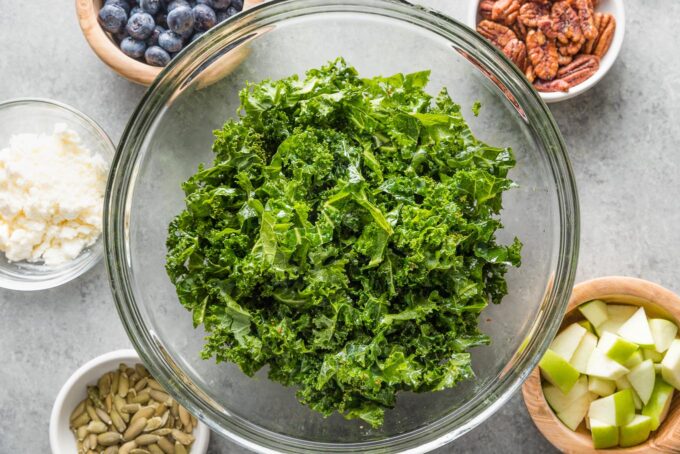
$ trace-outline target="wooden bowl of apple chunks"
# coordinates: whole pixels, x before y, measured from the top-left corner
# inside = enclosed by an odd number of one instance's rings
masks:
[[[676,390],[680,390],[680,339],[677,334],[680,317],[680,297],[663,287],[641,279],[622,277],[604,277],[581,283],[574,288],[563,323],[551,346],[523,386],[524,401],[536,426],[555,447],[566,453],[593,453],[605,448],[609,452],[642,453],[663,453],[680,452],[680,430],[675,430],[680,418],[680,406],[674,396]]]

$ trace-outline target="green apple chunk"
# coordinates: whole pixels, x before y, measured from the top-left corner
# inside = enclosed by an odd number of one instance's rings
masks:
[[[661,379],[657,377],[655,385],[648,403],[642,409],[642,415],[649,416],[651,419],[651,430],[657,430],[660,425],[664,420],[669,410],[674,391],[673,387]]]
[[[590,332],[586,332],[569,362],[581,373],[586,373],[588,361],[598,342],[597,336]]]
[[[662,368],[662,376],[665,381],[677,389],[680,389],[680,339],[674,339],[661,362]]]
[[[631,369],[641,363],[644,359],[643,354],[641,349],[638,349],[630,356],[628,360],[626,360],[623,364],[625,368]]]
[[[614,447],[619,444],[619,430],[618,426],[606,424],[589,416],[588,421],[589,428],[595,449],[604,449]]]
[[[653,361],[655,363],[660,363],[663,359],[665,354],[657,352],[654,348],[644,348],[643,347],[642,352],[644,359],[649,359]]]
[[[608,319],[620,321],[625,322],[638,310],[639,306],[623,304],[607,304]]]
[[[654,366],[656,374],[661,374],[662,372],[662,365],[659,363],[654,363]]]
[[[604,397],[613,394],[616,390],[616,384],[613,380],[608,380],[595,377],[588,377],[588,390],[593,393],[599,396]]]
[[[577,323],[573,323],[556,336],[551,345],[550,349],[568,361],[570,361],[573,355],[587,331],[586,329]]]
[[[642,401],[634,390],[633,386],[627,378],[624,376],[619,378],[615,382],[617,391],[626,389],[630,389],[634,391],[633,394],[634,405],[636,410],[640,410],[644,407]]]
[[[598,349],[605,353],[610,358],[622,364],[639,348],[637,344],[631,342],[615,334],[608,332],[604,332],[601,337],[598,343]]]
[[[656,318],[656,319],[649,319],[649,325],[654,341],[656,352],[663,353],[668,349],[675,338],[678,330],[678,328],[676,324],[668,320]]]
[[[607,307],[607,304],[602,301],[598,300],[594,300],[581,305],[578,308],[584,317],[595,327],[599,326],[609,318]]]
[[[586,372],[589,375],[610,380],[614,380],[628,373],[629,370],[614,360],[610,358],[602,351],[597,346],[591,354],[587,365]]]
[[[627,340],[643,347],[654,347],[654,339],[652,336],[648,320],[644,308],[640,307],[618,330],[617,334]]]
[[[557,387],[551,384],[545,384],[543,390],[546,400],[555,413],[561,412],[567,409],[572,403],[585,394],[589,393],[588,384],[588,378],[585,376],[581,376],[571,390],[566,394],[562,393]]]
[[[609,332],[615,334],[617,333],[619,329],[625,322],[625,320],[608,319],[608,320],[601,324],[600,326],[596,327],[596,332],[600,337],[605,332]]]
[[[630,389],[625,389],[609,396],[601,398],[591,402],[589,412],[590,417],[609,425],[622,426],[628,424],[634,419],[635,411],[633,397],[633,391]]]
[[[544,378],[565,394],[567,394],[578,380],[580,374],[571,364],[560,355],[549,349],[538,364]]]
[[[651,431],[651,418],[643,415],[635,415],[634,419],[628,424],[620,428],[620,432],[619,443],[621,447],[631,447],[640,444],[648,439]]]
[[[593,395],[586,393],[577,399],[566,409],[556,414],[559,419],[568,427],[574,432],[585,417],[589,410],[590,404],[593,399]]]
[[[646,360],[641,363],[630,370],[626,377],[644,404],[647,404],[651,396],[656,379],[654,364],[651,360]]]
[[[589,332],[594,334],[595,332],[593,325],[587,320],[582,320],[577,323],[584,328]]]

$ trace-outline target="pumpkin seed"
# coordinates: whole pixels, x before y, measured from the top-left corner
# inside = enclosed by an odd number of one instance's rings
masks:
[[[177,402],[173,402],[172,407],[172,414],[176,419],[179,418],[179,405]]]
[[[130,451],[130,454],[150,454],[150,451],[140,448],[135,448]]]
[[[185,426],[186,427],[191,425],[191,419],[190,415],[186,409],[183,406],[179,406],[179,416],[181,421],[184,427]]]
[[[172,433],[172,429],[170,428],[162,427],[164,428],[158,429],[152,432],[154,435],[163,436],[161,437],[169,435]]]
[[[74,428],[78,428],[88,423],[91,419],[91,418],[88,413],[85,411],[79,415],[76,419],[71,422],[71,427]]]
[[[146,419],[148,419],[152,417],[155,411],[154,407],[148,406],[144,406],[146,407],[141,407],[133,416],[131,422],[133,422],[137,419],[143,417]]]
[[[119,380],[118,391],[118,395],[121,397],[126,397],[128,393],[129,387],[129,379],[126,373],[122,373],[120,376]]]
[[[120,413],[123,411],[122,409],[126,404],[125,400],[120,396],[116,393],[113,397],[113,404],[116,410]]]
[[[138,446],[145,446],[151,444],[157,443],[159,441],[160,437],[156,435],[150,434],[143,434],[138,436],[135,440]]]
[[[107,394],[104,404],[105,404],[105,408],[107,413],[110,413],[113,405],[113,399],[111,394]]]
[[[103,451],[103,454],[118,454],[119,452],[119,450],[118,446],[110,446]]]
[[[80,426],[76,431],[77,440],[82,441],[86,438],[88,434],[88,430],[87,426]]]
[[[174,449],[175,447],[175,454],[188,454],[188,452],[186,448],[178,441],[175,444]]]
[[[164,413],[168,413],[167,410],[168,407],[164,404],[160,403],[156,408],[154,414],[154,416],[160,416],[164,414]]]
[[[133,440],[125,443],[121,446],[119,450],[119,454],[129,454],[131,450],[137,447],[136,442]]]
[[[120,375],[120,371],[116,370],[112,375],[111,384],[111,391],[114,395],[117,392],[119,383]]]
[[[137,392],[139,392],[143,390],[147,385],[148,379],[146,378],[142,378],[136,383],[134,387]]]
[[[179,430],[176,429],[172,431],[172,435],[175,440],[180,443],[184,445],[188,445],[192,443],[194,441],[194,437]]]
[[[86,443],[87,442],[90,448],[88,449],[95,449],[97,446],[98,442],[97,438],[97,434],[93,433],[92,433],[88,435],[87,439]]]
[[[135,420],[133,417],[133,420],[125,431],[123,437],[124,441],[129,441],[136,438],[140,434],[141,434],[146,424],[147,419],[143,416]]]
[[[135,369],[137,373],[140,377],[147,377],[150,375],[148,371],[143,365],[138,363],[138,364],[135,365]]]
[[[163,450],[156,444],[152,444],[147,446],[148,449],[151,454],[164,454]]]
[[[154,379],[150,378],[149,377],[147,383],[149,387],[156,390],[165,392],[164,388]]]
[[[97,414],[94,407],[92,405],[88,404],[86,406],[86,411],[92,420],[97,421],[101,421],[101,420]]]
[[[121,407],[121,411],[125,413],[132,414],[136,413],[137,412],[142,408],[140,404],[136,403],[134,404],[125,404]]]
[[[84,399],[78,404],[71,414],[69,420],[71,423],[82,414],[85,412],[85,407],[87,400],[88,399]]]
[[[88,432],[91,433],[96,434],[100,434],[106,432],[107,432],[108,426],[104,422],[100,421],[92,421],[86,426],[85,426]],[[92,446],[92,447],[96,447],[96,443]]]
[[[135,403],[146,404],[149,402],[150,398],[150,394],[147,392],[141,392],[137,394],[137,396],[132,399],[132,403]]]
[[[122,434],[115,432],[105,432],[97,436],[97,442],[103,446],[110,446],[118,444],[123,438]]]
[[[134,386],[138,381],[141,377],[133,369],[131,374],[129,374],[128,373],[131,386]]]
[[[99,394],[100,396],[104,396],[108,395],[111,389],[111,375],[108,373],[101,376],[98,382],[98,388]]]
[[[147,421],[143,431],[146,432],[151,432],[162,427],[162,418],[157,416],[149,419]]]
[[[152,389],[149,394],[152,398],[161,403],[166,404],[166,405],[170,403],[170,396],[166,393],[165,392]]]
[[[116,410],[117,409],[113,408],[111,414],[111,419],[114,426],[118,432],[123,433],[125,430],[127,425],[126,424],[120,415]]]
[[[173,454],[175,453],[175,449],[173,443],[171,442],[166,438],[160,438],[157,444],[162,449],[165,454]]]
[[[95,411],[99,418],[108,425],[112,424],[112,421],[108,413],[102,409],[96,407]]]

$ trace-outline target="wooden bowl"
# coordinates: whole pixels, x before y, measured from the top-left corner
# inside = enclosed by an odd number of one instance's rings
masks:
[[[132,82],[148,86],[156,78],[163,68],[152,66],[134,59],[123,53],[110,35],[98,23],[98,13],[104,0],[76,0],[76,9],[81,29],[90,46],[102,61],[119,74]],[[243,10],[248,9],[262,2],[264,0],[245,0]]]
[[[546,401],[543,393],[538,366],[531,374],[523,386],[522,391],[525,404],[534,423],[544,436],[561,452],[582,454],[599,452],[606,453],[647,454],[680,452],[680,401],[675,393],[667,418],[645,443],[633,447],[598,450],[593,448],[591,438],[583,422],[575,433],[561,423]],[[624,277],[603,277],[575,285],[561,328],[576,321],[583,319],[579,311],[575,310],[581,304],[596,299],[645,307],[645,310],[655,315],[674,320],[677,324],[680,319],[680,297],[672,292],[656,284],[640,279]]]

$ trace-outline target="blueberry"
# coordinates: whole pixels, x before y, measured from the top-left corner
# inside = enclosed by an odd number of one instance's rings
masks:
[[[149,37],[153,32],[155,25],[153,17],[147,13],[138,13],[130,17],[127,24],[126,29],[129,35],[134,38],[139,40],[143,40]]]
[[[146,12],[152,15],[153,15],[157,14],[160,10],[161,9],[161,5],[160,0],[141,0],[140,3],[141,8]]]
[[[192,29],[188,30],[180,35],[181,39],[186,43],[192,37],[195,32],[192,27]]]
[[[160,47],[156,46],[150,46],[146,51],[144,55],[146,61],[149,65],[163,67],[169,63],[171,59],[170,55],[165,50]]]
[[[181,6],[190,7],[189,3],[187,1],[183,0],[175,0],[170,2],[169,1],[167,8],[166,7],[167,13],[168,13]]]
[[[193,28],[194,22],[194,17],[192,11],[189,7],[179,6],[168,13],[167,21],[169,29],[181,35],[182,34]]]
[[[239,13],[239,10],[238,10],[232,6],[233,7],[229,7],[226,11],[227,17],[231,17]]]
[[[196,3],[197,5],[202,4],[214,9],[215,7],[214,2],[215,4],[214,0],[197,0]]]
[[[178,52],[182,49],[183,43],[181,36],[169,30],[167,30],[162,32],[159,36],[158,41],[158,45],[165,50],[173,53]]]
[[[105,5],[99,12],[98,17],[98,21],[105,31],[116,34],[123,30],[127,21],[127,16],[125,10],[119,6],[111,5]]]
[[[231,0],[231,7],[235,8],[238,11],[242,11],[244,3],[244,1],[242,0]]]
[[[156,25],[151,35],[146,41],[147,45],[149,46],[153,46],[158,44],[158,40],[160,35],[165,29],[164,27],[157,25]]]
[[[228,15],[228,10],[218,10],[220,11],[216,11],[216,17],[217,23],[220,23],[224,21],[230,17],[229,13]]]
[[[214,0],[214,6],[212,6],[216,9],[225,9],[231,6],[232,1],[230,0]]]
[[[205,34],[205,32],[197,32],[190,38],[190,42],[192,42],[192,43],[197,40]]]
[[[138,40],[131,37],[126,37],[121,41],[120,46],[121,50],[127,55],[133,58],[139,58],[143,56],[146,49],[146,45],[144,41]]]
[[[216,15],[213,9],[206,5],[202,4],[197,4],[192,10],[194,18],[194,29],[198,31],[206,31],[214,26],[217,22]]]
[[[105,5],[105,6],[109,5],[118,6],[125,10],[126,14],[130,14],[130,9],[131,7],[129,2],[125,0],[106,0]]]
[[[144,12],[142,8],[138,6],[135,6],[131,8],[130,13],[129,15],[132,16],[138,13],[142,13]]]

